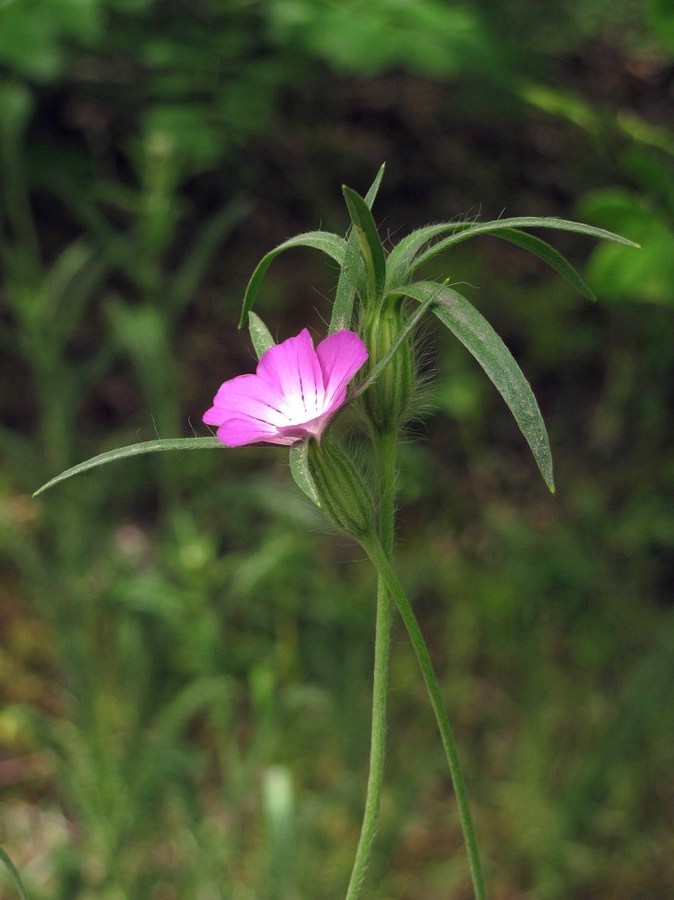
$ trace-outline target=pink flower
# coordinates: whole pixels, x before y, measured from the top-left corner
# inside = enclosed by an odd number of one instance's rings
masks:
[[[345,329],[322,340],[315,349],[308,329],[303,329],[299,334],[272,347],[261,356],[255,374],[241,375],[223,383],[215,396],[213,405],[202,417],[206,424],[218,426],[217,437],[225,446],[234,447],[261,441],[275,444],[290,445],[312,436],[319,440],[329,420],[345,401],[347,385],[368,357],[366,347],[356,333]]]

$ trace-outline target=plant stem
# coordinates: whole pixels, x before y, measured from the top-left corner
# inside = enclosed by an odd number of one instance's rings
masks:
[[[379,812],[385,760],[386,725],[391,615],[390,599],[383,576],[378,573],[371,736],[369,773],[364,813],[360,836],[347,893],[347,900],[357,900],[360,894],[375,836]],[[376,450],[377,470],[381,499],[379,532],[382,550],[390,558],[392,551],[394,527],[395,492],[395,462],[396,436],[393,431],[378,437],[375,444]]]
[[[479,856],[465,785],[460,767],[456,745],[443,703],[439,687],[425,641],[409,601],[392,568],[389,556],[379,542],[373,541],[363,545],[379,574],[390,596],[394,601],[402,617],[418,660],[435,715],[445,751],[457,802],[460,820],[463,833],[476,900],[486,900],[487,896]]]

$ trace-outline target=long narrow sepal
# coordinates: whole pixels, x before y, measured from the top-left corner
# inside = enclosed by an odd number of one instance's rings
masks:
[[[386,263],[384,251],[373,217],[367,204],[363,198],[345,184],[343,188],[343,193],[365,266],[367,276],[368,292],[368,300],[378,304],[382,297],[386,274]]]
[[[475,236],[502,231],[503,229],[546,228],[580,233],[593,237],[637,248],[638,244],[611,231],[582,223],[551,217],[516,217],[485,222],[466,221],[462,222],[445,222],[419,229],[404,238],[393,248],[388,259],[388,287],[393,288],[397,287],[406,280],[417,267],[452,246]]]
[[[338,331],[352,328],[353,311],[357,289],[364,266],[360,253],[358,237],[353,228],[347,240],[347,246],[344,262],[340,270],[328,333],[332,334]],[[371,209],[375,199],[385,171],[385,163],[380,168],[372,184],[365,197],[365,204]]]
[[[296,484],[311,501],[317,506],[321,505],[315,485],[309,470],[307,455],[308,453],[308,441],[295,444],[290,447],[289,456],[290,467],[292,476]]]
[[[541,473],[550,491],[554,493],[553,466],[548,434],[535,397],[528,382],[508,349],[489,323],[467,299],[450,287],[433,282],[417,282],[403,289],[408,296],[423,303],[431,299],[431,310],[437,317],[463,344],[482,367],[509,407],[530,447]]]
[[[102,453],[68,469],[53,478],[38,489],[33,496],[37,496],[60,482],[94,468],[125,458],[149,453],[173,450],[190,450],[223,448],[222,443],[216,437],[199,437],[195,438],[162,439],[142,442]]]
[[[248,315],[248,319],[249,331],[254,350],[259,360],[266,351],[276,344],[269,330],[260,317],[255,313],[251,311]]]
[[[595,295],[577,271],[562,254],[549,244],[536,236],[517,229],[506,228],[491,232],[491,236],[505,240],[533,254],[545,262],[587,299],[593,301],[597,300]]]

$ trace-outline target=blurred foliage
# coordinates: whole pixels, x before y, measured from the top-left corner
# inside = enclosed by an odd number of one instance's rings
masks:
[[[348,876],[361,813],[368,733],[373,578],[346,540],[330,540],[271,448],[137,460],[84,477],[35,502],[29,494],[55,472],[99,451],[143,438],[189,433],[220,380],[252,367],[252,353],[234,328],[243,287],[259,257],[290,234],[325,223],[341,232],[347,219],[334,200],[340,182],[366,187],[383,158],[389,169],[376,210],[392,233],[455,214],[569,214],[621,232],[643,244],[640,254],[605,245],[592,252],[586,273],[601,302],[589,307],[520,252],[490,242],[442,261],[454,281],[464,281],[530,377],[550,426],[558,473],[559,499],[545,497],[514,427],[470,359],[446,338],[427,337],[430,419],[403,452],[399,562],[440,670],[465,764],[496,897],[667,897],[674,891],[671,819],[672,711],[665,692],[672,670],[673,513],[671,324],[674,197],[671,162],[672,14],[665,0],[552,4],[357,0],[6,0],[0,4],[1,295],[0,664],[5,702],[0,717],[1,840],[38,898],[338,897]],[[367,887],[370,897],[467,897],[458,827],[439,748],[409,648],[395,643],[389,757],[380,836]],[[332,273],[299,254],[277,264],[263,291],[265,317],[284,337],[308,322],[321,329]]]

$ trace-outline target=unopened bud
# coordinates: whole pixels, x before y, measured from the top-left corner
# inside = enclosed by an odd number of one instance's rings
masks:
[[[309,469],[321,506],[337,526],[359,540],[373,534],[375,520],[374,506],[369,488],[362,473],[347,450],[334,439],[326,435],[320,444],[314,440],[310,442],[307,459]]]
[[[363,404],[369,418],[378,431],[396,430],[408,418],[416,384],[416,371],[415,356],[411,338],[407,338],[398,348],[393,357],[376,380],[363,394]],[[369,352],[368,367],[370,371],[382,360],[393,344],[405,323],[402,300],[394,298],[388,300],[383,307],[367,324],[363,334]]]

